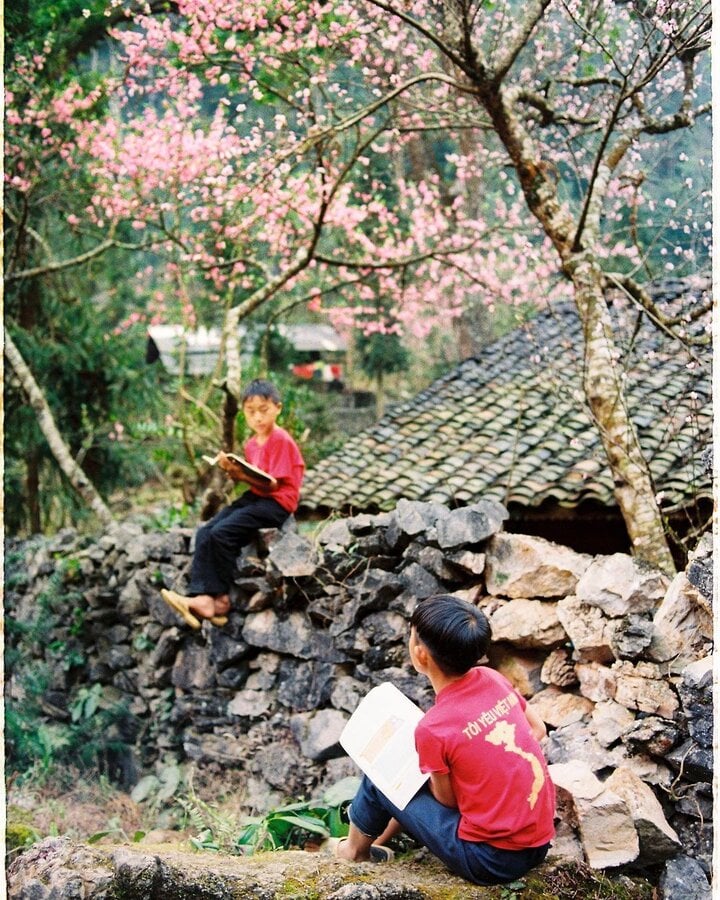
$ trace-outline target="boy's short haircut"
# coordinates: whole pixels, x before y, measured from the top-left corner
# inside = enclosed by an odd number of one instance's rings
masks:
[[[241,397],[241,407],[249,398],[258,396],[280,405],[282,401],[280,393],[276,386],[271,381],[260,379],[255,379],[246,386]]]
[[[430,597],[420,602],[412,613],[411,624],[415,629],[417,639],[424,644],[443,673],[450,676],[466,674],[486,654],[491,638],[490,626],[487,617],[480,609],[467,601],[451,595],[442,594]]]

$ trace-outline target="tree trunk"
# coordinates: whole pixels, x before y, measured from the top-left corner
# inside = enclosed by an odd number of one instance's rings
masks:
[[[656,490],[625,400],[613,337],[612,324],[603,289],[603,277],[599,266],[588,252],[575,260],[570,268],[575,291],[575,301],[583,325],[584,339],[584,391],[603,444],[614,480],[614,493],[625,522],[635,555],[667,573],[674,573],[675,567],[656,500]]]
[[[585,247],[576,247],[577,224],[567,206],[561,202],[556,183],[549,174],[553,168],[545,164],[534,142],[512,110],[511,93],[505,92],[478,75],[476,82],[480,87],[480,101],[488,113],[518,175],[527,204],[558,252],[562,269],[573,283],[575,303],[582,323],[584,336],[584,387],[589,407],[599,433],[614,482],[614,494],[631,540],[633,554],[669,574],[676,572],[649,469],[625,401],[620,369],[617,363],[612,323],[604,293],[604,280],[601,265],[592,247],[592,235],[585,235]]]
[[[376,374],[376,419],[379,420],[383,417],[385,410],[385,400],[384,377],[381,371]]]
[[[42,522],[40,509],[39,490],[39,454],[36,452],[31,452],[26,461],[26,477],[25,482],[27,501],[28,506],[27,515],[29,529],[31,534],[38,534],[42,532]]]
[[[4,352],[37,416],[39,426],[55,459],[72,486],[104,525],[110,524],[113,520],[112,514],[82,469],[76,462],[58,429],[49,406],[42,391],[9,334],[6,331]]]

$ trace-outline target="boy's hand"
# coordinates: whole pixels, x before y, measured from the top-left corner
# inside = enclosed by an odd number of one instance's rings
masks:
[[[248,481],[248,480],[243,470],[226,455],[224,451],[220,451],[218,454],[218,466],[228,473],[234,481]]]

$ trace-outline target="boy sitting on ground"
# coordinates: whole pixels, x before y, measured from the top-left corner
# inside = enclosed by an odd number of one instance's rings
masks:
[[[421,770],[431,777],[403,810],[396,807],[365,776],[351,806],[349,836],[336,844],[336,856],[355,861],[392,859],[385,842],[402,830],[427,847],[456,874],[481,886],[513,881],[544,860],[554,834],[554,789],[539,742],[546,734],[544,723],[527,705],[525,700],[499,672],[476,664],[486,653],[491,639],[487,617],[475,606],[452,595],[439,595],[420,602],[412,614],[408,654],[416,670],[430,679],[437,700],[416,726],[415,739]]]

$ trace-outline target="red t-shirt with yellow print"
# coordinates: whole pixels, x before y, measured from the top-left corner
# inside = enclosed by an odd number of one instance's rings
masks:
[[[439,691],[435,703],[416,726],[415,737],[421,770],[428,773],[449,774],[460,812],[459,837],[465,840],[488,843],[496,847],[515,850],[544,845],[554,837],[555,792],[540,745],[532,733],[524,712],[527,702],[500,673],[483,666],[472,669],[460,679]]]

